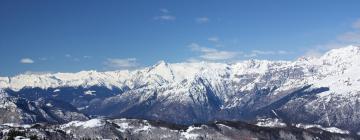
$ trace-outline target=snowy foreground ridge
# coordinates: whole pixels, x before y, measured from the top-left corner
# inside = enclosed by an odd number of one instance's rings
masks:
[[[76,140],[89,139],[121,139],[156,140],[160,139],[179,140],[209,140],[213,139],[230,140],[264,139],[294,140],[301,139],[313,139],[336,140],[342,139],[343,140],[356,140],[360,136],[343,134],[338,130],[330,133],[330,131],[322,129],[305,129],[298,127],[283,127],[271,129],[238,122],[217,122],[209,124],[186,126],[179,126],[162,123],[143,120],[127,119],[120,119],[108,120],[94,119],[86,121],[76,121],[61,125],[54,125],[42,126],[42,128],[34,127],[36,125],[30,125],[25,127],[17,126],[17,129],[25,132],[27,137],[35,135],[40,139]],[[0,133],[7,134],[12,129],[16,126],[5,125],[0,125]]]
[[[257,86],[270,86],[274,85],[278,86],[277,92],[280,92],[294,87],[292,86],[311,85],[318,87],[331,87],[329,91],[320,95],[327,95],[328,93],[345,94],[357,93],[360,88],[360,51],[360,47],[354,46],[350,46],[331,50],[319,58],[309,57],[304,57],[294,61],[278,61],[256,60],[250,60],[232,64],[200,62],[196,63],[179,63],[169,64],[162,61],[152,67],[131,71],[126,70],[120,71],[101,72],[93,71],[84,71],[76,73],[33,74],[23,74],[12,77],[0,77],[0,88],[9,88],[15,90],[19,90],[25,87],[37,87],[44,88],[69,87],[82,86],[87,87],[97,85],[105,86],[109,88],[116,87],[122,88],[126,87],[132,89],[145,85],[149,85],[154,87],[167,86],[172,86],[180,84],[189,85],[198,77],[209,80],[209,82],[233,82],[239,85],[233,89],[243,91],[250,90]],[[276,75],[277,72],[288,71],[280,73],[283,75]],[[91,95],[91,92],[86,93]]]

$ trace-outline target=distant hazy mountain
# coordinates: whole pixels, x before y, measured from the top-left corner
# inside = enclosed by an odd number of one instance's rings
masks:
[[[24,74],[13,77],[0,77],[1,94],[0,103],[0,110],[7,113],[16,112],[19,117],[12,119],[4,118],[0,119],[3,123],[10,122],[30,123],[41,122],[67,122],[75,120],[85,120],[89,117],[99,116],[115,118],[133,118],[155,120],[187,125],[218,120],[253,122],[263,118],[276,118],[288,123],[318,124],[327,127],[336,127],[356,133],[360,131],[360,48],[354,45],[329,51],[319,58],[311,57],[306,57],[293,61],[282,61],[250,60],[232,64],[200,62],[196,63],[181,63],[169,64],[162,61],[152,67],[131,71],[115,71],[107,72],[85,71],[77,73],[31,74]]]

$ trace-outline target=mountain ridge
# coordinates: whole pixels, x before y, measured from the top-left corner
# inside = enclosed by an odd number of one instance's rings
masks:
[[[171,64],[164,61],[160,61],[155,65],[141,69],[130,71],[126,70],[116,71],[98,72],[93,70],[89,71],[83,71],[75,73],[65,73],[43,74],[22,74],[11,77],[0,77],[0,88],[10,88],[16,90],[26,87],[36,87],[45,88],[67,86],[85,86],[102,85],[110,88],[113,86],[120,88],[124,86],[135,86],[130,83],[137,79],[135,78],[131,79],[131,77],[136,77],[139,72],[142,77],[148,78],[154,82],[158,82],[157,80],[161,82],[179,82],[186,79],[193,78],[200,74],[205,73],[207,69],[215,69],[211,72],[216,72],[216,70],[220,70],[219,67],[238,69],[235,73],[244,73],[244,71],[257,71],[257,73],[263,73],[267,71],[269,66],[284,65],[292,66],[301,65],[307,65],[312,64],[309,66],[328,65],[334,64],[339,67],[342,65],[337,62],[347,61],[351,62],[354,56],[360,56],[360,47],[352,46],[342,48],[331,50],[319,58],[300,59],[293,61],[279,61],[257,60],[246,60],[242,62],[234,63],[230,64],[224,63],[198,62],[194,63],[175,63]],[[185,69],[186,66],[186,71],[176,70],[177,69]],[[162,79],[157,79],[158,75]],[[222,72],[227,70],[221,69]]]
[[[224,120],[234,120],[249,121],[260,118],[276,118],[295,123],[311,123],[326,126],[335,126],[343,129],[360,132],[360,74],[356,71],[360,70],[360,47],[349,46],[344,48],[334,49],[317,58],[304,58],[292,61],[249,60],[233,64],[203,62],[191,63],[177,63],[173,64],[162,61],[153,66],[133,71],[115,71],[107,72],[85,71],[74,73],[64,73],[33,75],[29,74],[12,77],[4,77],[0,78],[1,89],[31,101],[37,101],[30,94],[35,94],[46,99],[60,99],[72,105],[84,114],[118,118],[135,118],[159,120],[180,124],[190,124],[206,122],[219,119]]]

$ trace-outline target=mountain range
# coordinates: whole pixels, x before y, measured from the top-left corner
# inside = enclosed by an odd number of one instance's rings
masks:
[[[11,123],[24,124],[47,123],[58,125],[75,121],[85,121],[97,118],[115,119],[126,118],[151,120],[186,126],[197,124],[204,124],[216,121],[246,122],[255,124],[264,119],[276,119],[287,124],[304,124],[319,125],[323,127],[335,127],[355,134],[360,132],[360,46],[349,46],[331,50],[319,57],[303,57],[293,61],[248,60],[235,63],[198,62],[180,63],[168,63],[161,61],[152,66],[135,70],[125,70],[104,72],[90,71],[83,71],[75,73],[22,74],[12,77],[0,77],[0,115],[0,123]]]

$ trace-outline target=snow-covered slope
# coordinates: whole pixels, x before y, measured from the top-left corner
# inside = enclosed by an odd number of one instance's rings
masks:
[[[294,61],[283,61],[249,60],[231,64],[202,62],[190,63],[178,63],[170,64],[162,61],[151,67],[130,71],[112,71],[108,72],[86,71],[75,73],[31,74],[24,74],[13,77],[0,77],[0,89],[11,89],[16,92],[25,87],[31,88],[38,87],[44,89],[50,88],[55,89],[63,87],[84,87],[103,86],[109,89],[116,88],[121,89],[121,93],[100,100],[90,99],[84,106],[80,106],[84,112],[95,115],[130,117],[157,119],[178,123],[189,123],[204,122],[216,119],[232,120],[253,118],[255,116],[263,115],[286,119],[296,122],[314,123],[345,128],[350,122],[352,129],[360,129],[360,114],[359,102],[360,98],[360,47],[353,46],[331,50],[319,58],[300,58]],[[99,96],[99,91],[88,89],[93,94],[83,94],[80,96]]]
[[[291,140],[315,139],[338,140],[354,140],[360,137],[356,135],[352,135],[345,133],[343,135],[341,130],[334,128],[328,130],[297,127],[289,127],[285,126],[280,128],[276,128],[262,127],[241,122],[220,121],[203,124],[187,126],[151,121],[131,119],[115,119],[111,120],[97,119],[87,121],[77,121],[59,125],[16,125],[0,125],[0,133],[4,134],[0,136],[1,139],[6,139],[10,132],[16,130],[25,137],[35,136],[39,139],[75,140],[88,139],[122,139],[151,140],[166,139],[171,140],[175,139],[178,140],[211,140],[215,139],[228,140],[266,139]]]

